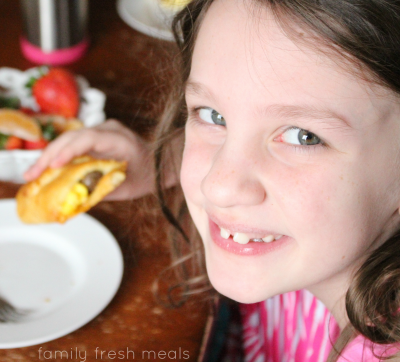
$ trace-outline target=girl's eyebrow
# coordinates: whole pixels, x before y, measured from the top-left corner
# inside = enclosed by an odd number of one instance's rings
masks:
[[[324,121],[332,120],[337,121],[345,128],[353,129],[349,120],[345,116],[327,108],[318,108],[314,106],[304,105],[273,104],[267,107],[264,111],[267,115],[271,115],[288,120],[301,118],[314,119]]]
[[[299,105],[277,104],[272,104],[262,110],[262,114],[281,118],[287,120],[293,120],[303,118],[323,121],[327,123],[335,122],[341,127],[347,129],[352,129],[351,124],[345,116],[327,108],[319,108],[309,105]],[[189,79],[185,84],[185,92],[191,94],[202,96],[212,100],[214,97],[211,91],[200,83]]]
[[[188,93],[196,95],[203,96],[210,99],[214,98],[212,92],[206,87],[201,84],[190,79],[188,79],[185,84],[184,87],[185,93]]]

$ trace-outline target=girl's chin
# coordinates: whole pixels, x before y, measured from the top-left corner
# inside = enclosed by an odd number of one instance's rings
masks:
[[[260,302],[266,300],[273,295],[268,296],[264,294],[265,295],[255,295],[251,292],[246,290],[241,290],[239,286],[236,290],[234,282],[233,284],[232,282],[228,288],[227,285],[221,285],[217,282],[211,282],[212,284],[217,291],[222,295],[237,302],[245,304],[250,304]]]
[[[231,264],[216,263],[207,259],[207,271],[211,284],[217,292],[235,301],[246,304],[260,302],[275,294],[273,293],[269,294],[265,287],[265,281],[255,277],[250,270],[247,274],[246,270],[240,267],[236,267]],[[271,283],[266,283],[272,286],[272,280]]]

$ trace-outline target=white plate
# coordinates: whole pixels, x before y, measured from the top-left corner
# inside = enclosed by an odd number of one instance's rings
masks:
[[[136,30],[150,36],[165,40],[172,41],[174,40],[170,27],[173,16],[172,12],[167,13],[160,9],[156,0],[118,0],[117,5],[117,11],[121,18],[130,26]]]
[[[102,311],[112,299],[119,287],[123,270],[123,261],[120,249],[112,234],[98,221],[86,214],[81,214],[62,225],[57,224],[29,225],[23,224],[17,217],[15,199],[0,200],[0,294],[18,308],[32,310],[31,314],[20,322],[0,324],[0,348],[14,348],[34,345],[52,340],[70,333],[87,323]]]

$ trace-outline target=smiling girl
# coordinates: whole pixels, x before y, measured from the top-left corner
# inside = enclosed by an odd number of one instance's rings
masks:
[[[195,0],[177,16],[174,25],[182,55],[182,79],[177,97],[160,127],[160,138],[184,128],[185,138],[180,173],[180,181],[191,217],[201,237],[209,279],[218,292],[242,304],[246,361],[377,361],[398,351],[395,346],[400,339],[400,239],[395,235],[400,227],[400,7],[399,1],[301,0]],[[94,150],[94,142],[84,141],[85,130],[56,140],[26,177],[33,178],[47,165],[58,166],[77,154]],[[168,145],[160,144],[156,154],[159,165]],[[143,151],[130,151],[129,160],[142,160]],[[152,187],[128,182],[129,187],[151,192]],[[180,148],[180,136],[173,143],[175,151]],[[167,171],[168,184],[173,184],[174,177]],[[146,170],[147,180],[155,174]],[[70,151],[60,151],[68,143]]]

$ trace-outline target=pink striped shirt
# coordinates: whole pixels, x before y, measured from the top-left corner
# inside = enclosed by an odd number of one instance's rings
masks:
[[[340,332],[338,325],[323,303],[306,290],[302,290],[276,296],[260,303],[240,305],[243,327],[243,337],[245,362],[325,362],[334,343]],[[372,344],[362,336],[358,336],[346,347],[338,361],[343,362],[374,362],[380,359],[373,354],[384,355],[384,347],[375,345],[372,353]],[[398,351],[391,348],[392,354]]]

